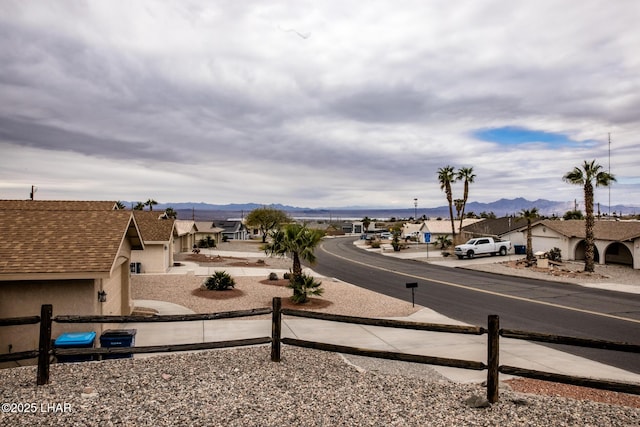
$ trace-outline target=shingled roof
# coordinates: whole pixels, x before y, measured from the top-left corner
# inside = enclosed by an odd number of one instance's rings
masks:
[[[616,241],[632,241],[640,236],[640,222],[636,221],[596,221],[594,225],[594,234],[597,239]],[[549,228],[567,237],[586,238],[585,227],[585,220],[568,220],[564,221],[554,220],[543,220],[540,224]]]
[[[130,211],[119,210],[107,211],[92,211],[60,210],[53,212],[49,210],[13,210],[0,208],[0,279],[10,280],[18,278],[36,278],[44,275],[49,279],[55,279],[55,275],[83,278],[109,275],[115,262],[124,239],[129,239],[133,246],[142,249],[138,229]]]
[[[138,211],[134,210],[133,213],[142,235],[143,241],[146,242],[166,242],[171,240],[174,229],[175,220],[165,216],[163,212],[151,211]]]
[[[88,201],[34,200],[0,200],[0,210],[8,209],[13,210],[68,211],[106,211],[116,209],[117,202],[113,201]]]
[[[514,230],[527,226],[527,220],[515,217],[501,217],[503,218],[486,219],[463,227],[463,231],[474,236],[494,236],[496,237],[504,235]]]

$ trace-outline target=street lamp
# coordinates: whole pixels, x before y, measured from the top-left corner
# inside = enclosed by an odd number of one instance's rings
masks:
[[[418,199],[416,198],[414,198],[414,221],[417,221],[417,211]]]

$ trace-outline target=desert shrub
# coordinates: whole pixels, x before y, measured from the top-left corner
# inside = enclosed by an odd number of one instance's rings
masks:
[[[320,296],[324,291],[324,289],[320,288],[321,282],[316,280],[313,276],[307,275],[303,273],[303,274],[297,277],[293,276],[290,279],[289,287],[293,289],[293,295],[291,298],[292,302],[299,304],[306,303],[310,295]]]
[[[283,274],[283,278],[287,280],[290,280],[291,277],[291,273],[287,272],[286,272]]]
[[[550,260],[560,262],[561,260],[561,249],[555,247],[546,253],[547,257]]]
[[[226,290],[229,288],[234,288],[235,282],[233,278],[229,274],[224,271],[216,271],[213,275],[207,278],[203,284],[206,289],[211,290]]]
[[[369,243],[371,247],[376,249],[381,247],[381,242],[378,240],[371,240]]]
[[[273,272],[272,271],[269,275],[268,279],[272,281],[278,280],[278,276],[277,273]]]

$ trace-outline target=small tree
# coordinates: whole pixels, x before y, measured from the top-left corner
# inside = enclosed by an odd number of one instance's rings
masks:
[[[248,214],[246,220],[246,225],[250,227],[255,227],[259,229],[262,235],[262,242],[265,243],[268,233],[279,228],[282,224],[291,222],[291,218],[283,211],[268,207],[256,208]]]
[[[224,271],[216,271],[213,275],[207,278],[203,284],[206,289],[211,290],[226,290],[229,288],[235,288],[235,282],[233,278],[229,274]]]

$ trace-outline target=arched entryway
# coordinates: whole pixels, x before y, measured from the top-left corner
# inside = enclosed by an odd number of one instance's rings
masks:
[[[605,252],[605,264],[618,264],[632,266],[633,264],[633,256],[631,252],[628,247],[623,244],[619,242],[614,242],[608,246]]]
[[[585,252],[586,244],[584,240],[581,240],[577,245],[575,249],[574,258],[574,259],[578,261],[585,260]],[[594,261],[595,263],[599,263],[599,253],[598,249],[594,245]]]

